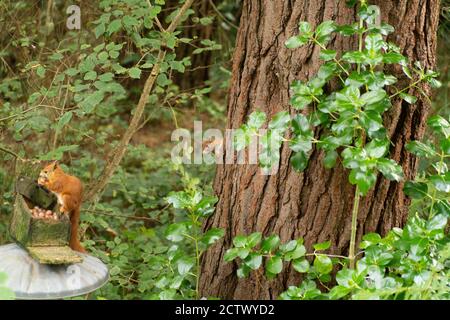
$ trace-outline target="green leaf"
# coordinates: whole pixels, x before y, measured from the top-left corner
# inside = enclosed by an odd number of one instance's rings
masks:
[[[184,257],[178,260],[177,261],[177,269],[179,274],[181,275],[185,275],[189,273],[192,268],[195,264],[195,260],[194,257]]]
[[[403,92],[402,91],[399,95],[401,98],[410,104],[414,104],[417,100],[417,98],[416,97]]]
[[[362,63],[366,62],[367,58],[365,54],[365,53],[357,51],[350,51],[343,54],[342,59],[344,61],[351,63]]]
[[[310,22],[302,21],[300,22],[299,23],[299,30],[301,34],[308,33],[306,34],[311,33],[312,29],[310,24],[308,23]]]
[[[267,117],[265,112],[259,111],[255,111],[251,113],[249,117],[248,124],[247,122],[248,127],[254,130],[258,130],[265,122]]]
[[[104,34],[106,30],[105,23],[101,23],[95,27],[94,31],[96,39],[97,39]]]
[[[444,139],[440,140],[440,145],[442,152],[447,155],[450,155],[450,139],[448,138],[446,139]]]
[[[261,232],[255,232],[251,234],[247,237],[247,245],[251,248],[252,248],[258,245],[261,241],[262,236]]]
[[[418,141],[411,141],[406,145],[406,149],[412,153],[420,157],[431,157],[436,154],[436,153],[432,146],[423,143]]]
[[[427,196],[428,192],[428,187],[426,183],[420,182],[406,181],[404,187],[404,193],[410,197],[416,199],[421,199]]]
[[[331,242],[329,241],[325,241],[327,242],[324,242],[313,245],[314,249],[318,251],[326,250],[326,249],[330,248]]]
[[[304,170],[307,166],[308,162],[308,158],[309,159],[306,153],[302,151],[300,151],[291,156],[290,162],[294,169],[300,172]]]
[[[371,33],[367,35],[365,39],[365,48],[370,51],[380,51],[380,49],[384,46],[384,42],[381,34],[373,33]]]
[[[336,56],[336,51],[334,50],[321,50],[319,56],[319,58],[325,61],[328,61],[333,60]]]
[[[58,121],[58,122],[56,125],[57,130],[60,131],[63,127],[69,123],[72,118],[73,114],[72,111],[70,111],[63,114]]]
[[[323,161],[325,168],[329,169],[333,168],[336,164],[338,154],[335,150],[331,150],[331,151],[326,152],[325,156],[323,160]]]
[[[295,152],[302,152],[306,153],[310,151],[312,149],[312,145],[311,138],[307,137],[299,136],[294,136],[289,142],[289,147]]]
[[[130,77],[136,79],[140,79],[141,74],[141,70],[139,68],[135,67],[128,69],[128,73]]]
[[[277,256],[273,256],[267,260],[266,267],[266,271],[272,274],[278,274],[282,271],[283,265],[282,259],[281,258]]]
[[[90,71],[86,73],[84,77],[84,80],[95,80],[97,77],[97,72],[93,71]]]
[[[389,64],[395,64],[399,63],[403,61],[406,62],[406,58],[402,55],[399,53],[393,52],[389,52],[383,55],[383,62]]]
[[[187,228],[185,224],[181,223],[173,223],[175,224],[171,224],[166,228],[165,235],[167,239],[174,242],[178,242],[184,239],[184,235],[183,234],[187,232]]]
[[[246,246],[247,244],[247,237],[243,235],[238,235],[233,238],[233,243],[235,247],[241,248]]]
[[[450,123],[445,119],[441,116],[437,115],[430,117],[427,122],[428,126],[434,130],[432,131],[438,132],[444,134],[445,137],[448,138],[450,137]]]
[[[65,70],[65,73],[69,76],[74,76],[80,72],[75,68],[67,68],[69,69]]]
[[[302,37],[296,36],[292,36],[286,41],[285,42],[285,46],[289,49],[294,49],[299,47],[307,43],[309,39],[306,39]]]
[[[61,160],[65,152],[68,152],[76,150],[78,147],[78,145],[64,145],[66,146],[61,146],[56,149],[49,152],[45,154],[40,156],[39,159],[42,160],[46,161],[53,160]]]
[[[385,140],[378,140],[374,139],[367,144],[365,148],[369,157],[374,158],[380,158],[384,156],[387,153],[389,145],[389,141]]]
[[[329,20],[323,22],[317,27],[315,32],[317,41],[322,44],[324,44],[329,40],[329,36],[336,28],[334,21]]]
[[[45,77],[46,69],[45,70],[44,66],[40,65],[36,68],[36,73],[40,78],[44,78]]]
[[[315,258],[314,262],[313,264],[316,271],[320,274],[327,274],[331,272],[333,267],[331,259],[327,256],[323,255],[317,255]]]
[[[238,255],[240,248],[230,248],[232,249],[228,249],[224,255],[224,261],[226,262],[230,262],[236,258],[238,257]]]
[[[349,178],[350,183],[355,184],[358,186],[359,190],[362,195],[366,195],[369,189],[375,185],[376,179],[376,174],[372,170],[365,172],[356,169],[352,169],[350,173]]]
[[[121,19],[116,19],[112,21],[111,21],[108,26],[107,31],[109,36],[116,32],[120,30],[122,26]]]
[[[309,271],[309,262],[305,259],[297,259],[292,261],[292,265],[294,269],[295,270],[300,273],[305,273]]]
[[[267,253],[268,252],[274,251],[279,245],[280,243],[280,239],[278,235],[272,235],[267,238],[266,238],[262,241],[261,248],[262,251]]]
[[[289,113],[286,111],[281,111],[276,114],[269,123],[269,129],[285,129],[287,128],[287,124],[289,123],[291,119]]]
[[[255,270],[259,268],[261,266],[262,262],[262,255],[256,253],[252,253],[247,256],[247,257],[244,261],[244,262],[247,266],[253,270]]]
[[[201,241],[208,246],[214,244],[217,240],[221,239],[224,235],[224,229],[218,228],[211,228],[202,236]]]
[[[449,193],[450,191],[450,172],[449,172],[444,175],[433,175],[429,177],[430,180],[433,184],[436,189],[443,192]]]
[[[386,97],[386,93],[384,90],[380,89],[381,90],[377,90],[369,91],[365,93],[360,97],[365,103],[366,104],[371,105],[369,104],[374,104],[382,100]]]
[[[392,180],[399,181],[403,180],[403,171],[401,166],[397,164],[394,160],[382,158],[377,161],[377,167],[380,171],[387,179]]]
[[[297,259],[302,257],[305,256],[306,252],[306,247],[305,249],[304,245],[297,243],[297,245],[294,250],[290,251],[285,253],[284,258],[285,261],[289,261]]]

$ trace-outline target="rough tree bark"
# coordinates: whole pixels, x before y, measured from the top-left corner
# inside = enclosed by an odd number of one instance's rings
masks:
[[[266,235],[274,233],[280,235],[282,241],[303,237],[308,248],[314,243],[331,240],[333,253],[347,254],[350,236],[351,212],[354,189],[348,182],[348,172],[338,165],[335,170],[327,170],[322,165],[323,152],[314,150],[308,167],[304,173],[296,173],[289,164],[290,150],[285,144],[281,149],[280,169],[276,175],[268,176],[261,175],[256,165],[218,165],[214,188],[219,198],[215,215],[208,220],[204,228],[219,227],[226,229],[225,238],[205,254],[202,263],[201,292],[203,296],[215,296],[231,299],[273,299],[289,285],[298,285],[298,274],[289,269],[274,280],[268,282],[260,272],[252,272],[250,278],[241,280],[236,277],[236,264],[223,262],[223,256],[235,235],[259,231]],[[289,84],[295,79],[306,80],[316,72],[321,63],[318,58],[318,49],[311,44],[294,50],[284,48],[284,41],[298,32],[298,21],[305,20],[315,25],[327,20],[335,20],[338,24],[354,22],[357,18],[356,8],[346,8],[345,1],[309,0],[244,0],[243,9],[233,62],[233,75],[228,104],[228,128],[238,128],[257,107],[271,115],[281,110],[292,110],[289,106]],[[382,19],[395,27],[395,33],[388,38],[400,45],[401,51],[412,60],[418,60],[428,68],[435,68],[436,35],[439,13],[439,0],[379,0],[371,2],[380,6]],[[358,239],[366,232],[379,232],[383,234],[395,226],[403,226],[407,217],[408,198],[402,193],[403,183],[391,182],[379,177],[375,188],[362,200],[358,216]],[[417,167],[417,160],[404,149],[406,141],[423,136],[426,117],[430,107],[426,99],[419,98],[415,105],[397,103],[384,117],[393,145],[390,150],[391,156],[403,166],[406,178],[414,177]],[[342,51],[357,48],[357,39],[337,36],[331,40],[329,47]],[[398,85],[402,86],[408,83],[404,80]],[[424,90],[430,95],[429,87]]]

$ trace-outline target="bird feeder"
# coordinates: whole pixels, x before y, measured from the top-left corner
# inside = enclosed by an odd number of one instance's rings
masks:
[[[69,246],[70,232],[70,221],[67,215],[60,213],[59,206],[56,196],[38,185],[36,181],[39,171],[42,167],[41,162],[21,159],[16,159],[16,170],[15,199],[12,219],[9,228],[10,234],[16,243],[0,246],[0,271],[8,274],[8,281],[7,286],[14,291],[17,298],[22,299],[57,299],[86,294],[99,288],[107,282],[109,276],[107,267],[98,259],[90,255],[73,251]],[[54,212],[61,218],[56,220],[39,218],[32,215],[33,207],[37,207]]]

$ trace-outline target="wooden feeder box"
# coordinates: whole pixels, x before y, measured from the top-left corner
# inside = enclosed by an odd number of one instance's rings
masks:
[[[70,221],[68,215],[59,213],[59,207],[56,196],[38,185],[35,179],[25,176],[19,176],[16,183],[16,195],[12,220],[10,226],[10,234],[15,241],[29,252],[30,255],[40,263],[45,264],[70,264],[82,262],[83,258],[69,247],[70,233]],[[56,212],[60,218],[57,220],[36,218],[32,216],[31,211],[35,206]]]

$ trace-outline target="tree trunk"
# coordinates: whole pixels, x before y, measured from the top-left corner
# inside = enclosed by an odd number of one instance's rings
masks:
[[[326,170],[322,164],[323,152],[313,150],[308,167],[303,173],[296,173],[289,164],[291,152],[286,144],[281,147],[280,167],[277,174],[269,176],[261,175],[256,165],[218,165],[214,188],[219,198],[215,214],[207,221],[205,228],[218,227],[226,229],[224,240],[205,253],[203,259],[200,289],[203,296],[214,296],[227,299],[274,299],[290,285],[299,285],[299,274],[287,267],[275,280],[267,281],[261,272],[252,272],[248,279],[236,278],[236,264],[223,262],[223,257],[235,235],[261,231],[264,235],[277,234],[285,241],[303,236],[308,249],[314,243],[331,240],[331,252],[338,254],[347,254],[350,236],[351,215],[354,187],[348,181],[348,171],[338,164],[334,170]],[[286,49],[284,43],[289,37],[298,33],[298,21],[305,20],[316,26],[324,20],[334,20],[340,24],[353,22],[357,19],[356,8],[346,8],[345,1],[307,0],[276,1],[270,0],[244,0],[233,64],[233,75],[228,104],[228,128],[236,128],[246,121],[246,117],[256,109],[261,109],[271,116],[282,110],[293,110],[289,105],[289,85],[295,79],[306,80],[316,73],[321,63],[318,57],[318,49],[310,44],[294,50]],[[396,30],[388,39],[399,45],[403,53],[413,61],[418,60],[427,68],[435,68],[436,33],[439,14],[439,0],[380,0],[373,3],[381,7],[381,19],[394,26]],[[379,176],[375,188],[362,199],[358,216],[358,240],[364,233],[377,232],[384,234],[394,227],[402,227],[407,219],[409,200],[402,192],[403,184],[385,180]],[[390,156],[402,165],[406,179],[413,178],[417,168],[417,160],[405,150],[405,142],[422,137],[427,114],[430,107],[426,99],[419,98],[415,105],[396,103],[384,118],[392,144]],[[328,47],[335,49],[339,52],[357,49],[357,39],[339,36],[333,37]],[[404,78],[398,86],[408,85]],[[425,92],[430,95],[429,87],[424,87]]]

